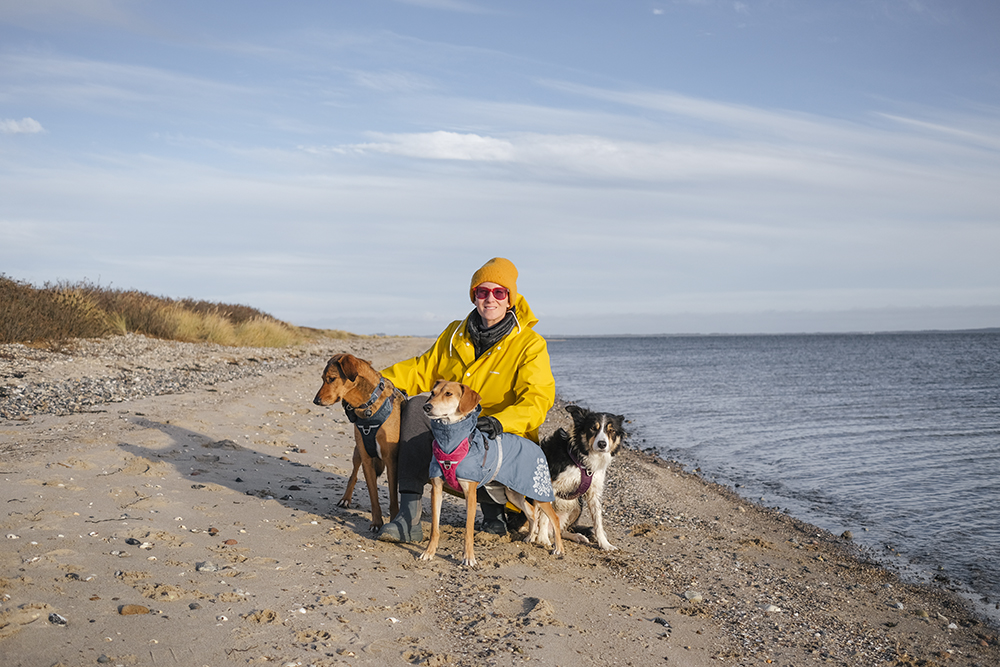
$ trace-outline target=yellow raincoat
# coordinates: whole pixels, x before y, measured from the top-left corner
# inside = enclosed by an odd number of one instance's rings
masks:
[[[546,340],[532,329],[538,321],[524,297],[517,294],[514,310],[517,322],[510,333],[476,360],[474,346],[467,333],[467,318],[452,322],[438,338],[433,346],[421,356],[397,363],[381,372],[396,386],[412,396],[430,390],[438,379],[461,382],[480,394],[484,416],[494,416],[506,431],[538,442],[538,430],[555,400],[555,383],[551,370]]]

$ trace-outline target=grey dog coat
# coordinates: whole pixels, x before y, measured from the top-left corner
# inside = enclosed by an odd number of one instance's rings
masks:
[[[482,408],[478,407],[462,421],[447,425],[431,418],[431,431],[439,447],[446,453],[453,453],[467,437],[469,442],[469,453],[456,465],[458,479],[474,481],[481,487],[491,482],[498,482],[512,490],[536,501],[554,502],[554,494],[546,458],[539,445],[529,439],[513,434],[501,433],[496,440],[491,440],[474,426]],[[432,456],[429,468],[429,478],[444,477],[443,470],[437,458]]]

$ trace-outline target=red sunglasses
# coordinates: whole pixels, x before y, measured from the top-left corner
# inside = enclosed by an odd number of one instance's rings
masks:
[[[474,295],[477,300],[486,300],[491,292],[495,300],[502,301],[508,298],[509,292],[506,287],[498,287],[491,289],[483,286],[475,287]]]

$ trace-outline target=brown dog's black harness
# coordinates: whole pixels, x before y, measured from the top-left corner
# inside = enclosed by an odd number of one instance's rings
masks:
[[[380,378],[379,382],[373,391],[368,401],[360,406],[352,406],[342,399],[342,405],[348,418],[358,429],[361,434],[363,443],[366,451],[371,458],[379,458],[376,440],[377,433],[379,429],[391,415],[393,407],[392,396],[388,397],[378,409],[373,412],[372,407],[384,391],[386,383],[385,378]],[[394,393],[399,392],[394,386],[393,388]]]
[[[591,485],[593,477],[593,473],[579,462],[575,456],[571,448],[567,447],[567,452],[570,458],[578,468],[580,473],[580,483],[575,491],[570,494],[558,493],[559,498],[570,500],[577,499],[588,491]]]

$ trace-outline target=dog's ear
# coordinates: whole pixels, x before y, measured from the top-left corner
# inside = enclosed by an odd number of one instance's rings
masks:
[[[462,414],[467,414],[473,411],[478,404],[480,403],[481,397],[476,391],[463,384],[462,386],[462,395],[459,402],[458,411]]]
[[[339,355],[338,364],[346,378],[352,382],[356,380],[358,376],[360,363],[358,359],[352,355],[347,353]]]
[[[584,417],[587,411],[575,405],[569,405],[564,409],[570,413],[575,423],[579,423]]]

